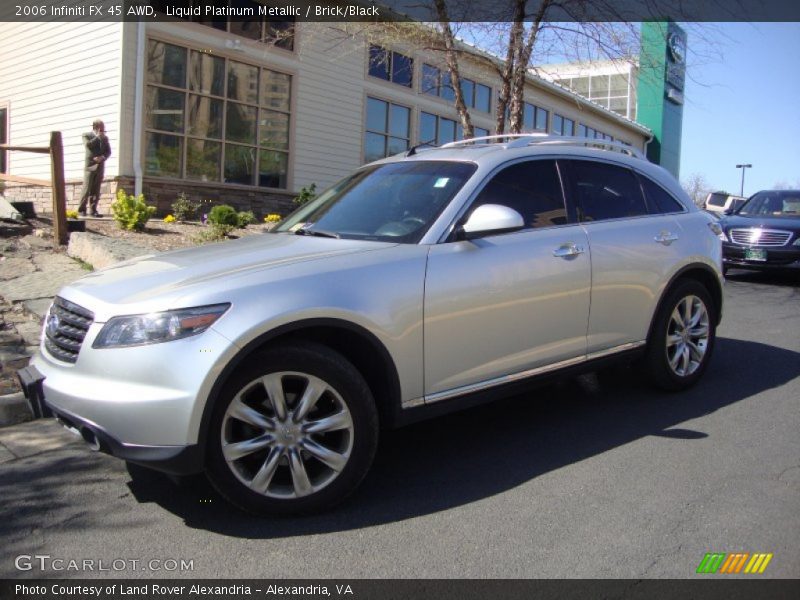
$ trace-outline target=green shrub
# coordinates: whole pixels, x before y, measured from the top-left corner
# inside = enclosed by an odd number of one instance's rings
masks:
[[[237,212],[231,205],[218,205],[213,207],[208,214],[208,222],[212,224],[223,225],[228,225],[235,228],[239,226],[239,220]]]
[[[316,184],[312,183],[307,187],[302,187],[299,192],[298,196],[293,199],[293,203],[299,206],[303,205],[312,200],[316,197]]]
[[[223,224],[212,223],[202,232],[193,237],[194,241],[201,243],[216,242],[225,240],[229,234],[233,231],[234,226]]]
[[[196,216],[201,204],[200,202],[191,200],[187,198],[185,193],[181,192],[176,200],[172,205],[172,215],[176,218],[174,219],[181,222],[191,219]]]
[[[244,228],[251,224],[256,222],[256,217],[252,211],[242,211],[237,214],[239,228]]]
[[[123,189],[117,191],[116,200],[112,203],[111,208],[114,219],[118,222],[121,228],[132,231],[140,231],[144,230],[146,222],[155,214],[156,208],[146,204],[142,193],[138,196],[128,195]]]

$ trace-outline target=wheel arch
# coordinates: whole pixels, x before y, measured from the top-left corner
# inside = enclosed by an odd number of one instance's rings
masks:
[[[705,264],[701,263],[695,263],[684,267],[675,273],[665,287],[652,314],[647,339],[651,338],[656,318],[662,308],[664,302],[673,288],[682,281],[693,280],[698,282],[706,288],[711,296],[713,302],[716,319],[715,325],[719,325],[722,317],[723,299],[723,295],[722,286],[717,275],[712,268]]]
[[[400,406],[400,384],[396,366],[388,350],[376,336],[361,326],[341,319],[313,318],[299,321],[281,326],[260,335],[243,347],[223,368],[213,385],[204,405],[198,433],[198,444],[203,462],[205,461],[205,448],[213,409],[226,383],[238,369],[267,345],[298,341],[309,341],[324,345],[339,353],[353,364],[365,379],[375,400],[381,425],[390,426],[395,422]]]

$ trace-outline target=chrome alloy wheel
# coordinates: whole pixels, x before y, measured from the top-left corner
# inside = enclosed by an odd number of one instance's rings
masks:
[[[704,302],[697,295],[687,295],[680,300],[673,311],[669,320],[666,341],[666,348],[667,356],[670,367],[675,374],[681,377],[692,375],[701,365],[708,347],[710,332],[708,311]]]
[[[223,456],[233,474],[252,491],[271,498],[286,499],[308,496],[327,486],[340,474],[347,464],[353,448],[354,426],[350,410],[338,392],[320,378],[305,373],[288,371],[272,373],[254,380],[242,388],[232,399],[222,419],[221,442]]]

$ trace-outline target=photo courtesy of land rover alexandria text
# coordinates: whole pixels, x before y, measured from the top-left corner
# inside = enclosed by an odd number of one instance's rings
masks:
[[[41,349],[19,376],[32,407],[39,416],[54,416],[100,451],[173,474],[205,473],[224,498],[246,511],[264,514],[304,513],[329,508],[355,490],[370,468],[381,430],[484,401],[542,377],[593,369],[611,360],[633,361],[660,388],[677,392],[697,382],[709,365],[722,312],[721,231],[716,219],[695,207],[671,175],[620,142],[529,135],[480,137],[435,148],[419,148],[364,166],[294,212],[270,233],[218,244],[143,257],[89,274],[59,291],[46,318]]]

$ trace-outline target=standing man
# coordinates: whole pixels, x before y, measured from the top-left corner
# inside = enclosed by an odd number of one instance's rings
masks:
[[[80,216],[86,217],[88,202],[90,215],[94,217],[101,217],[97,210],[99,200],[100,190],[104,175],[104,163],[111,154],[110,144],[106,135],[103,121],[98,119],[93,122],[93,131],[82,135],[85,148],[85,166],[83,190],[78,212]]]

